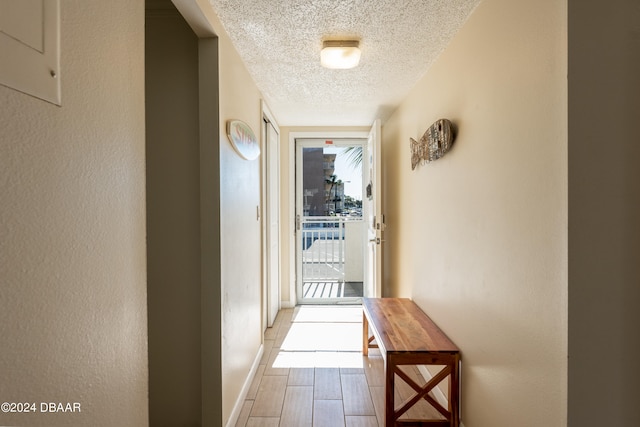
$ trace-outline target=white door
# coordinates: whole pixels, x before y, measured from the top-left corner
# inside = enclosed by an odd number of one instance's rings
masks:
[[[364,166],[360,160],[366,148],[366,140],[362,138],[323,139],[319,138],[301,138],[295,140],[296,148],[296,298],[299,304],[354,304],[360,302],[363,296],[368,296],[364,282],[366,250],[366,229],[362,207]]]
[[[272,327],[280,307],[280,225],[279,221],[280,207],[279,185],[280,181],[279,156],[279,135],[273,124],[269,121],[265,121],[266,148],[266,175],[267,179],[266,202],[266,272],[267,326]]]
[[[366,177],[366,193],[364,199],[367,228],[367,252],[366,283],[368,287],[368,295],[378,298],[382,296],[382,285],[381,268],[382,260],[381,253],[382,233],[384,229],[384,222],[381,210],[381,181],[380,177],[381,165],[380,145],[381,131],[381,124],[379,119],[374,122],[369,134],[367,142],[367,149],[365,155],[365,166],[367,170]]]

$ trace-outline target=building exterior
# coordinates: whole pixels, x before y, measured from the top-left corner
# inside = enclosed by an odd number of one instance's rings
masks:
[[[305,148],[303,151],[303,182],[304,206],[303,211],[305,216],[331,216],[340,213],[344,210],[344,184],[340,178],[335,175],[335,164],[336,154],[324,153],[324,148]]]

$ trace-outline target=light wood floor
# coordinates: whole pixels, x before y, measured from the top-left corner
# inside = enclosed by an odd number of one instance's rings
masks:
[[[362,325],[362,308],[358,306],[304,306],[280,311],[272,328],[268,328],[265,334],[265,351],[240,415],[236,426],[243,427],[271,426],[314,427],[374,427],[383,426],[384,402],[384,372],[383,359],[377,350],[371,350],[368,358],[361,355]],[[412,390],[397,385],[397,398],[404,399],[412,394]],[[425,383],[416,368],[407,373],[421,383]]]

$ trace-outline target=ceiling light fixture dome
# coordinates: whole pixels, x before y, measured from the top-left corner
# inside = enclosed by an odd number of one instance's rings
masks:
[[[359,48],[359,41],[355,40],[327,40],[323,42],[323,47],[321,53],[321,63],[323,67],[334,69],[348,69],[356,67],[359,63],[361,52]]]

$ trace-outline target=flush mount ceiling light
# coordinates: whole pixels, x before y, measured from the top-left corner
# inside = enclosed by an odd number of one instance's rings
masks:
[[[361,52],[359,48],[359,42],[356,40],[327,40],[323,42],[323,47],[321,53],[321,63],[323,67],[334,69],[348,69],[356,67],[359,63]]]

